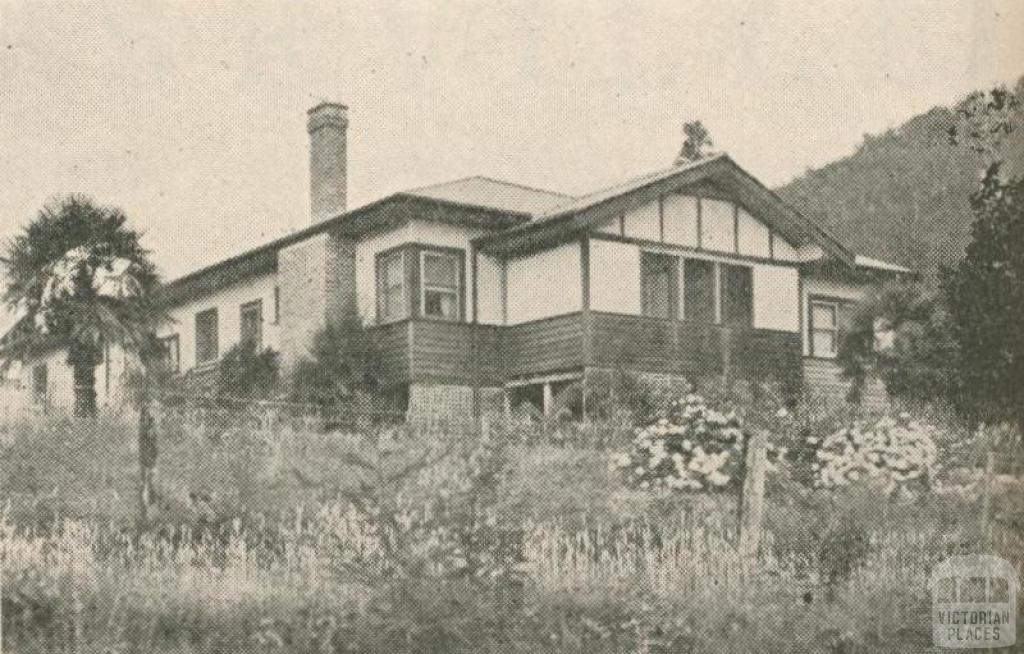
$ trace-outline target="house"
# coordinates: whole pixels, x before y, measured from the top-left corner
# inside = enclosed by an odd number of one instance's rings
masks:
[[[835,359],[844,315],[870,283],[910,273],[906,268],[860,256],[799,214],[724,153],[659,171],[579,198],[484,177],[473,177],[396,193],[350,211],[346,205],[346,106],[325,102],[308,111],[312,223],[302,230],[187,275],[166,285],[173,320],[161,333],[174,366],[182,372],[211,370],[228,347],[246,338],[279,351],[284,373],[306,354],[313,334],[328,322],[356,316],[377,335],[382,349],[384,381],[412,414],[470,415],[502,404],[502,397],[528,398],[545,411],[561,389],[578,381],[593,386],[612,370],[624,366],[657,380],[727,374],[759,380],[777,380],[790,390],[805,384],[827,392],[846,392]],[[61,356],[51,354],[26,364],[33,391],[56,403],[70,403],[70,375]],[[115,402],[127,358],[113,351],[106,355],[97,375],[100,402]]]

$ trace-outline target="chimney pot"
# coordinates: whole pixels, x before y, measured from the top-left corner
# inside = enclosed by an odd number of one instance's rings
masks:
[[[347,190],[347,106],[330,102],[324,102],[308,110],[307,129],[310,140],[310,182],[311,218],[314,223],[334,217],[346,211]]]

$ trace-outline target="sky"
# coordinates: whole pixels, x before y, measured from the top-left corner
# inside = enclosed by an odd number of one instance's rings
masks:
[[[878,133],[938,104],[948,105],[971,90],[1013,81],[1024,72],[1024,5],[1020,0],[796,2],[663,1],[639,3],[558,0],[470,2],[217,2],[55,3],[0,0],[0,241],[8,241],[53,196],[75,192],[125,209],[167,280],[305,226],[309,219],[307,109],[322,100],[343,101],[349,108],[349,207],[359,206],[395,191],[480,173],[575,195],[671,164],[682,142],[682,122],[699,118],[710,130],[715,146],[772,187],[853,151],[865,133]]]

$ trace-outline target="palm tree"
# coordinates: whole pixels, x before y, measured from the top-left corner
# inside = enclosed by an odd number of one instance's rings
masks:
[[[23,231],[7,243],[6,252],[0,261],[6,268],[7,284],[2,298],[20,319],[0,344],[0,352],[7,361],[26,358],[46,345],[67,348],[67,361],[73,372],[75,416],[93,416],[96,410],[95,373],[105,343],[117,344],[132,353],[152,348],[154,329],[163,316],[157,302],[158,275],[147,250],[140,245],[140,233],[126,226],[127,218],[120,209],[100,206],[84,196],[69,196],[46,205]]]

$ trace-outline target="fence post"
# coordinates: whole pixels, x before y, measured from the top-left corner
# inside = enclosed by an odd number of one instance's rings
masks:
[[[995,454],[992,448],[991,441],[986,445],[984,477],[983,482],[983,501],[981,519],[981,531],[982,541],[985,547],[989,547],[991,543],[992,532],[991,521],[991,501],[993,490],[993,484],[995,473]]]
[[[743,482],[740,521],[739,552],[745,558],[752,561],[757,557],[762,527],[765,482],[767,462],[767,430],[757,429],[751,436],[746,449],[745,474]]]

